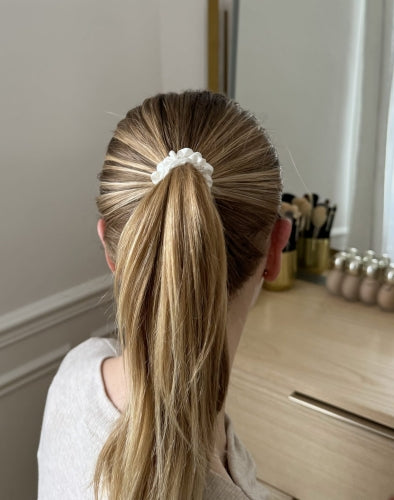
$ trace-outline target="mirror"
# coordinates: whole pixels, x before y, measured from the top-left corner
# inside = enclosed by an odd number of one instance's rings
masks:
[[[314,192],[338,205],[338,210],[332,236],[338,240],[337,249],[347,245],[352,175],[354,167],[354,151],[353,140],[355,115],[360,22],[355,2],[268,1],[248,0],[239,2],[237,57],[235,77],[235,97],[242,105],[256,113],[268,130],[278,150],[282,164],[285,190],[300,196],[306,192]],[[299,170],[302,180],[298,177],[293,161]]]
[[[380,238],[376,236],[377,226],[382,224],[380,187],[375,188],[377,159],[376,148],[378,121],[379,93],[382,85],[381,56],[383,46],[381,29],[383,2],[362,2],[351,0],[299,0],[295,2],[287,0],[237,0],[220,4],[232,14],[229,71],[229,93],[244,107],[256,114],[268,131],[278,151],[283,169],[285,191],[301,196],[307,191],[318,193],[323,201],[327,198],[338,207],[331,236],[332,247],[358,246],[362,251],[373,247],[377,252],[388,251],[380,247]]]
[[[368,248],[394,255],[377,235],[386,231],[394,216],[389,210],[384,224],[382,204],[387,154],[386,144],[392,61],[388,55],[394,34],[393,2],[379,0],[236,0],[232,3],[223,1],[220,6],[231,11],[234,19],[229,70],[229,94],[260,119],[277,147],[284,174],[285,190],[300,196],[311,190],[339,205],[330,244],[334,247],[356,246],[362,251]],[[319,434],[317,419],[307,424],[308,412],[297,415],[289,406],[288,421],[290,432],[284,432],[285,397],[294,403],[294,386],[301,396],[297,404],[333,415],[332,407],[346,409],[354,415],[367,417],[369,400],[374,412],[383,401],[379,415],[368,415],[369,422],[384,422],[391,436],[384,444],[392,453],[393,407],[391,374],[393,363],[392,317],[375,307],[330,296],[324,288],[298,280],[295,288],[282,294],[266,293],[250,315],[250,328],[241,342],[236,361],[240,376],[244,370],[254,387],[247,393],[245,384],[235,395],[232,410],[242,424],[252,454],[259,455],[263,479],[288,494],[287,498],[357,498],[356,489],[363,483],[364,491],[357,495],[371,498],[391,498],[394,492],[392,458],[363,469],[364,457],[373,457],[360,436],[342,434],[337,446],[333,444],[336,430],[329,430],[327,440]],[[358,277],[347,275],[346,284],[354,284],[355,297]],[[374,378],[378,365],[383,369],[379,381]],[[346,384],[348,394],[336,399]],[[267,429],[267,440],[261,439],[260,430]],[[290,442],[290,436],[300,436],[299,443]],[[361,444],[360,451],[350,450],[356,442]],[[276,435],[271,423],[277,421],[279,430]],[[247,399],[252,400],[256,390],[253,406],[247,407]],[[304,181],[296,174],[293,159]],[[350,334],[350,324],[355,325],[354,336]],[[321,455],[315,446],[323,442]],[[275,383],[278,387],[267,387],[267,381]],[[323,375],[325,362],[331,365]],[[394,196],[394,182],[391,189],[391,200]],[[343,275],[339,272],[335,275],[340,281]],[[308,455],[312,462],[305,466]],[[298,432],[305,424],[305,433]],[[364,493],[372,485],[371,493]],[[391,467],[386,475],[386,464]],[[316,301],[319,293],[322,303]]]

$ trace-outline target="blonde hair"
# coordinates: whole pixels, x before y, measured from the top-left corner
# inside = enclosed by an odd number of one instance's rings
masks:
[[[227,302],[253,273],[264,253],[279,208],[281,189],[280,170],[276,153],[265,132],[253,116],[223,95],[190,91],[180,94],[162,94],[146,100],[139,106],[131,110],[119,124],[110,142],[100,177],[100,194],[97,199],[98,208],[105,223],[105,240],[108,253],[115,264],[115,294],[118,330],[128,381],[128,396],[125,409],[117,421],[98,458],[94,478],[95,498],[103,489],[111,500],[185,500],[202,498],[215,436],[216,417],[224,403],[229,380],[229,367],[226,337]],[[211,192],[201,174],[190,163],[177,167],[155,186],[149,176],[171,150],[177,151],[185,147],[198,151],[214,168]]]

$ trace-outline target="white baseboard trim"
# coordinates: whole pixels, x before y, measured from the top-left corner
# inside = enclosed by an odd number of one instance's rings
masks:
[[[48,374],[56,370],[63,358],[71,348],[71,344],[66,344],[54,350],[13,369],[1,375],[0,376],[0,398],[39,378]]]
[[[0,316],[0,349],[4,347],[19,341],[53,326],[97,307],[108,302],[112,299],[112,275],[104,275],[89,281],[43,299]]]
[[[347,235],[349,230],[348,231],[348,227],[344,226],[343,227],[333,228],[330,234],[331,237],[335,237]]]

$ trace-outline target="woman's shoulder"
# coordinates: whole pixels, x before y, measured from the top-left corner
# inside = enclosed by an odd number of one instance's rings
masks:
[[[61,363],[48,391],[45,407],[37,456],[39,469],[39,498],[64,498],[64,490],[69,493],[68,498],[81,498],[81,491],[88,491],[90,478],[93,472],[95,460],[119,414],[106,398],[101,379],[101,364],[103,359],[117,355],[117,343],[114,339],[98,338],[90,338],[69,351]],[[83,498],[92,498],[87,493]]]
[[[46,412],[60,418],[59,413],[65,413],[68,419],[74,417],[82,420],[91,426],[93,422],[99,422],[110,425],[118,415],[114,407],[108,403],[102,382],[101,373],[101,365],[104,358],[116,356],[119,348],[118,343],[115,339],[93,337],[86,340],[70,350],[63,359],[51,384],[47,395]]]
[[[61,362],[53,379],[48,394],[48,398],[55,392],[67,392],[71,389],[74,393],[86,388],[86,383],[92,382],[93,378],[92,376],[95,372],[94,368],[102,359],[116,355],[116,342],[112,339],[94,337],[84,341],[70,350],[65,356]]]
[[[82,370],[91,362],[101,357],[117,356],[119,348],[117,340],[113,338],[91,337],[76,346],[69,351],[63,359],[58,370],[57,375],[71,371],[74,374],[78,368]]]

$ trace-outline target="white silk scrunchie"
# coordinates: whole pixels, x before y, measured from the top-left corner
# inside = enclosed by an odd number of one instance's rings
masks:
[[[151,174],[151,179],[154,184],[159,183],[168,173],[172,169],[180,165],[188,163],[192,164],[197,170],[199,170],[205,179],[210,189],[212,185],[212,179],[213,167],[208,163],[206,161],[199,152],[193,152],[193,150],[189,148],[184,148],[175,153],[174,151],[170,151],[168,156],[158,164],[157,163],[156,171]]]

